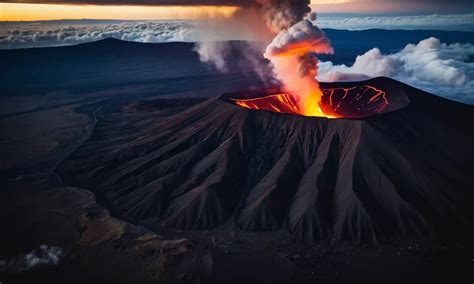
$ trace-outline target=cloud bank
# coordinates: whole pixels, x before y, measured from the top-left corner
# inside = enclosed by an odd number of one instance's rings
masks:
[[[155,43],[177,41],[189,42],[205,40],[244,40],[248,39],[245,34],[237,31],[227,32],[218,29],[214,32],[203,34],[202,25],[209,25],[209,21],[115,21],[73,20],[71,21],[8,22],[0,22],[0,48],[20,48],[77,44],[112,37],[123,40],[142,42],[151,42]],[[317,21],[318,27],[323,28],[354,30],[360,30],[376,28],[381,29],[426,29],[447,30],[474,31],[474,14],[454,15],[435,15],[388,17],[365,17],[331,16],[322,14]]]
[[[41,245],[39,249],[36,249],[22,256],[15,260],[9,261],[4,260],[0,260],[0,270],[6,270],[23,271],[32,269],[41,266],[46,266],[57,265],[64,254],[61,248],[53,246]]]
[[[318,19],[318,26],[322,28],[342,29],[351,30],[378,29],[409,29],[442,30],[474,31],[474,14],[433,15],[401,16],[352,16],[348,15],[340,16],[332,16],[322,14]]]
[[[123,40],[154,43],[178,41],[190,42],[203,40],[244,40],[248,39],[245,34],[236,32],[224,32],[216,28],[216,32],[203,34],[202,25],[209,25],[209,21],[105,21],[78,20],[74,21],[50,21],[28,22],[0,22],[0,49],[66,45],[76,44],[93,41],[111,37]],[[375,28],[390,29],[421,29],[454,30],[474,31],[474,14],[456,15],[433,15],[389,17],[335,17],[322,14],[317,21],[318,27],[323,28],[354,30],[359,30]]]
[[[47,46],[69,45],[93,41],[111,37],[123,40],[149,43],[191,41],[198,41],[201,36],[199,29],[200,21],[191,22],[183,21],[157,21],[137,22],[133,21],[127,22],[109,22],[104,23],[100,21],[85,22],[77,21],[71,21],[70,23],[54,22],[50,23],[44,22],[32,22],[27,24],[17,23],[3,24],[0,28],[0,44],[1,48],[21,48]]]
[[[440,96],[468,103],[474,103],[474,63],[471,59],[474,55],[474,45],[469,43],[463,44],[458,43],[446,45],[436,38],[432,37],[421,41],[417,44],[409,44],[397,53],[384,55],[378,48],[374,48],[361,55],[357,56],[352,66],[340,65],[335,65],[331,62],[320,62],[318,79],[322,81],[342,81],[363,80],[369,77],[385,76],[390,77]]]

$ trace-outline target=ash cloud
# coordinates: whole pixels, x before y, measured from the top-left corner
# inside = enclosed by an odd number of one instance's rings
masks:
[[[295,1],[287,0],[256,0],[257,3],[261,5],[261,12],[264,17],[267,26],[273,33],[277,33],[283,30],[289,29],[292,26],[302,20],[305,16],[311,12],[311,8],[309,7],[310,1],[308,0],[293,0]]]
[[[212,34],[218,31],[224,34],[237,34],[250,39],[268,43],[274,36],[283,31],[287,30],[302,20],[311,10],[309,6],[310,0],[254,0],[251,4],[235,13],[232,18],[225,21],[218,22],[203,28],[204,36],[195,49],[199,54],[203,62],[210,63],[217,67],[220,71],[228,68],[225,66],[226,58],[230,54],[224,45],[208,40],[206,34]],[[258,56],[261,57],[265,49],[262,47]],[[258,62],[257,57],[249,61]],[[249,51],[249,57],[254,53]],[[261,69],[258,65],[255,69]],[[253,51],[256,47],[252,47]],[[312,24],[308,21],[311,26]]]
[[[442,43],[439,39],[432,37],[415,44],[408,44],[401,51],[391,54],[382,54],[379,48],[374,48],[357,57],[352,66],[340,65],[335,65],[331,62],[320,62],[318,79],[322,81],[340,81],[363,80],[369,77],[385,76],[393,78],[437,95],[467,103],[474,103],[474,64],[472,60],[474,53],[474,45],[467,43],[463,44],[459,43],[449,44]]]
[[[34,249],[34,250],[26,254],[21,256],[15,260],[9,261],[4,260],[0,260],[0,270],[5,270],[24,271],[36,268],[42,266],[51,266],[58,265],[60,260],[64,255],[63,249],[55,246],[41,245],[38,249]]]

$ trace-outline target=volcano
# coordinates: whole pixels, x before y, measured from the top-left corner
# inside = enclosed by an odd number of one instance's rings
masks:
[[[321,109],[339,119],[295,115],[291,97],[275,89],[227,94],[183,108],[178,107],[144,112],[113,112],[100,117],[91,137],[68,158],[58,165],[57,170],[66,183],[91,190],[103,198],[112,211],[142,224],[183,229],[237,228],[250,231],[287,231],[297,238],[309,241],[328,239],[367,241],[384,241],[403,238],[473,238],[474,219],[472,207],[474,181],[472,170],[474,155],[474,136],[471,119],[474,114],[473,107],[446,100],[387,78],[377,78],[363,82],[341,83],[321,83],[323,94]]]

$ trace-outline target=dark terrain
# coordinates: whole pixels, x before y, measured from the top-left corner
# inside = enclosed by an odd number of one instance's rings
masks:
[[[214,229],[222,226],[250,231],[272,231],[285,229],[297,238],[309,241],[320,241],[328,238],[372,242],[408,238],[470,239],[472,235],[473,213],[471,209],[473,178],[469,173],[474,157],[474,136],[469,130],[473,107],[450,102],[407,86],[395,88],[391,79],[379,78],[358,84],[367,84],[392,93],[389,99],[390,111],[368,117],[362,120],[308,117],[245,109],[216,98],[199,103],[180,112],[168,114],[166,110],[134,113],[113,113],[102,117],[88,141],[58,165],[57,169],[66,183],[90,189],[104,197],[117,212],[148,226],[160,226],[181,229]],[[332,87],[349,84],[330,83]]]
[[[29,73],[24,66],[12,67],[31,51],[36,62],[54,60],[65,69],[49,69],[48,81],[41,82],[42,70],[32,70],[27,84],[15,82],[6,87],[1,111],[2,147],[0,214],[3,230],[0,236],[0,259],[7,262],[0,267],[0,281],[7,283],[159,282],[168,283],[471,283],[474,278],[474,213],[472,209],[474,178],[471,173],[474,159],[473,107],[450,101],[386,78],[379,78],[366,82],[389,92],[389,108],[361,119],[326,119],[246,109],[230,103],[225,97],[246,89],[241,86],[261,87],[255,75],[245,71],[221,75],[199,63],[189,44],[144,45],[107,40],[102,42],[70,47],[0,52],[9,62],[10,80]],[[59,246],[65,253],[57,266],[44,265],[22,272],[15,267],[16,259],[43,244]],[[130,48],[142,49],[139,61],[125,57]],[[345,87],[355,83],[322,83],[322,89]],[[107,68],[99,71],[94,67],[103,54]],[[125,62],[143,62],[127,71]],[[82,68],[68,73],[67,62]],[[145,64],[155,53],[159,59],[153,64]],[[69,56],[79,52],[83,58],[69,60]],[[188,55],[178,58],[170,56],[177,51]],[[58,82],[51,81],[56,73]]]

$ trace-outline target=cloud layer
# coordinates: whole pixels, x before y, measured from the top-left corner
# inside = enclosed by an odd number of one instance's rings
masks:
[[[10,261],[0,260],[0,270],[6,270],[23,271],[32,269],[40,266],[44,266],[57,265],[64,254],[61,248],[53,246],[41,245],[39,249],[36,249],[26,254],[19,257],[18,259]]]
[[[469,43],[463,44],[456,43],[448,45],[440,42],[439,39],[432,37],[421,41],[417,44],[409,44],[403,49],[397,53],[385,55],[377,48],[373,48],[362,55],[357,56],[352,66],[340,65],[335,65],[331,62],[320,62],[318,79],[322,81],[342,81],[361,80],[371,77],[383,76],[390,77],[440,96],[468,103],[474,103],[474,63],[471,59],[474,55],[474,45]]]
[[[20,48],[46,46],[68,45],[94,41],[111,37],[123,40],[142,42],[153,42],[151,43],[178,41],[198,41],[201,35],[198,27],[199,21],[192,22],[180,21],[160,21],[138,22],[134,21],[126,22],[109,22],[95,21],[89,22],[75,21],[65,22],[33,22],[26,24],[19,23],[3,24],[0,28],[0,44],[1,48]]]
[[[0,22],[0,48],[22,48],[44,46],[67,45],[81,43],[98,40],[109,37],[131,41],[156,43],[160,42],[183,41],[188,42],[199,41],[203,39],[210,40],[243,40],[252,38],[246,38],[245,34],[237,32],[225,32],[216,28],[216,32],[203,34],[202,25],[209,25],[209,22],[199,21],[117,21],[72,20],[66,21],[13,22]],[[474,31],[474,14],[467,14],[463,15],[435,15],[388,17],[335,17],[322,14],[317,21],[318,27],[338,29],[359,30],[374,28],[391,29],[425,29]]]
[[[428,15],[406,16],[350,16],[346,15],[342,16],[335,16],[323,15],[318,18],[318,26],[322,28],[344,29],[351,30],[378,29],[420,29],[443,30],[474,31],[474,14],[455,14],[451,15]]]

